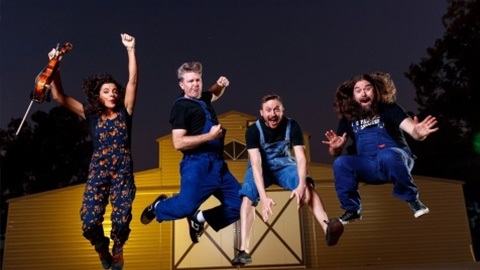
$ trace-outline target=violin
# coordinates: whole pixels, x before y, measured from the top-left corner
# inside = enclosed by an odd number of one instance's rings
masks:
[[[35,85],[34,90],[32,94],[32,99],[22,120],[15,135],[19,135],[18,134],[32,106],[33,102],[40,103],[46,100],[52,79],[52,76],[58,67],[62,56],[71,50],[73,46],[70,42],[66,42],[59,50],[59,43],[56,47],[56,52],[54,56],[50,59],[48,65],[39,73],[35,79]]]
[[[58,48],[60,44],[57,44],[56,51],[57,52],[54,57],[50,60],[48,64],[36,78],[35,81],[35,86],[32,97],[32,100],[38,103],[43,102],[46,98],[48,94],[48,90],[50,89],[50,84],[52,80],[52,75],[59,65],[62,56],[73,48],[73,44],[66,42],[61,49]]]

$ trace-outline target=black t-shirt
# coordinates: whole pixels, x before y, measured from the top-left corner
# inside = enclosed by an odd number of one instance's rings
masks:
[[[205,124],[206,116],[200,104],[195,101],[187,99],[182,99],[175,102],[171,110],[169,123],[170,122],[172,129],[183,129],[187,130],[187,135],[197,135],[201,134]],[[212,93],[208,92],[203,92],[199,100],[203,101],[207,105],[207,109],[210,113],[213,120],[218,121],[214,108],[211,106]],[[182,93],[181,97],[185,96]]]
[[[385,104],[381,103],[379,109],[379,114],[380,120],[385,124],[385,128],[394,141],[401,147],[408,147],[407,141],[406,141],[404,133],[400,128],[400,123],[408,117],[410,116],[407,113],[402,107],[395,103],[393,104]],[[352,126],[353,123],[344,118],[341,118],[338,126],[337,133],[340,137],[343,133],[347,132],[348,137],[351,138],[355,146],[355,137]]]
[[[278,127],[274,129],[269,128],[264,122],[263,118],[259,118],[260,125],[262,128],[266,143],[272,143],[285,140],[288,118],[283,117]],[[245,136],[247,147],[247,149],[254,149],[256,148],[261,149],[260,138],[260,133],[255,123],[247,128]],[[304,145],[304,141],[303,134],[302,130],[299,124],[295,120],[291,119],[290,142],[292,146],[300,145]]]

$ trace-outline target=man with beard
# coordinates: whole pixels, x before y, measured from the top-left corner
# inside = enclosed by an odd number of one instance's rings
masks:
[[[305,203],[313,213],[326,235],[327,246],[335,246],[343,232],[343,224],[337,219],[329,220],[324,208],[320,197],[314,188],[314,182],[307,174],[307,161],[302,129],[296,121],[284,116],[284,108],[281,98],[277,95],[272,94],[262,98],[261,117],[247,129],[245,137],[249,156],[249,162],[243,185],[239,193],[243,198],[240,212],[241,228],[241,245],[239,253],[232,261],[232,265],[241,265],[251,263],[252,259],[248,249],[255,213],[255,208],[260,200],[262,204],[262,218],[265,223],[273,213],[272,207],[276,203],[266,194],[266,187],[275,184],[287,190],[292,191],[290,198],[296,197],[297,210]],[[296,158],[290,155],[292,147]]]
[[[374,184],[392,183],[394,185],[393,194],[396,198],[406,201],[412,210],[415,218],[428,213],[429,209],[420,201],[417,187],[414,183],[411,173],[414,163],[414,157],[405,139],[404,132],[410,135],[414,140],[421,141],[425,139],[432,133],[438,130],[435,126],[437,122],[436,118],[429,115],[421,123],[416,116],[412,119],[402,107],[395,103],[395,87],[389,75],[385,73],[377,72],[370,75],[365,74],[357,76],[343,83],[337,88],[334,107],[340,118],[337,132],[330,130],[325,133],[327,140],[322,142],[329,145],[329,153],[333,156],[338,156],[333,164],[336,191],[342,208],[346,211],[339,219],[345,224],[355,220],[361,219],[361,200],[358,188],[358,182]],[[353,142],[349,155],[340,156],[349,137]]]

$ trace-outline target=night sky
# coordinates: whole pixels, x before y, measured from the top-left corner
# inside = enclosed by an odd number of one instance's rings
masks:
[[[157,167],[158,159],[156,138],[169,134],[171,129],[168,120],[171,107],[180,90],[176,77],[176,70],[184,61],[201,61],[204,66],[204,89],[208,88],[221,74],[230,79],[230,85],[222,98],[214,104],[218,115],[233,110],[259,116],[260,100],[263,95],[274,92],[283,97],[287,115],[299,121],[305,131],[311,133],[312,161],[330,163],[326,147],[321,143],[326,129],[336,129],[337,119],[332,107],[334,91],[341,82],[355,75],[380,70],[391,74],[398,88],[398,101],[406,110],[416,112],[415,91],[404,75],[410,64],[417,63],[427,55],[426,51],[445,31],[440,19],[447,10],[447,1],[431,0],[399,0],[395,1],[375,0],[342,0],[338,1],[302,0],[167,0],[112,1],[108,0],[58,1],[4,0],[0,2],[0,72],[0,128],[5,128],[12,118],[22,118],[29,103],[36,75],[48,64],[47,52],[58,43],[71,42],[74,49],[63,57],[61,69],[65,92],[81,101],[86,101],[80,89],[82,78],[97,73],[110,73],[125,86],[127,79],[127,55],[119,35],[124,32],[133,35],[137,43],[136,49],[140,72],[133,130],[133,149],[136,171]],[[38,110],[47,111],[57,103],[52,101],[33,105],[30,115]]]

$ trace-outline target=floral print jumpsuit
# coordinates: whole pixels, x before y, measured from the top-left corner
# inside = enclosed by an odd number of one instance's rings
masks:
[[[133,174],[133,166],[130,146],[131,144],[131,130],[132,118],[127,112],[124,106],[117,113],[117,117],[113,119],[104,119],[87,114],[87,120],[91,133],[94,148],[89,168],[89,172],[83,197],[83,202],[80,211],[80,216],[83,224],[82,228],[84,237],[90,241],[92,245],[104,239],[103,223],[106,206],[110,200],[112,209],[111,217],[112,227],[110,238],[114,241],[114,245],[122,246],[127,241],[130,231],[129,225],[132,218],[132,203],[134,199],[136,190]]]

